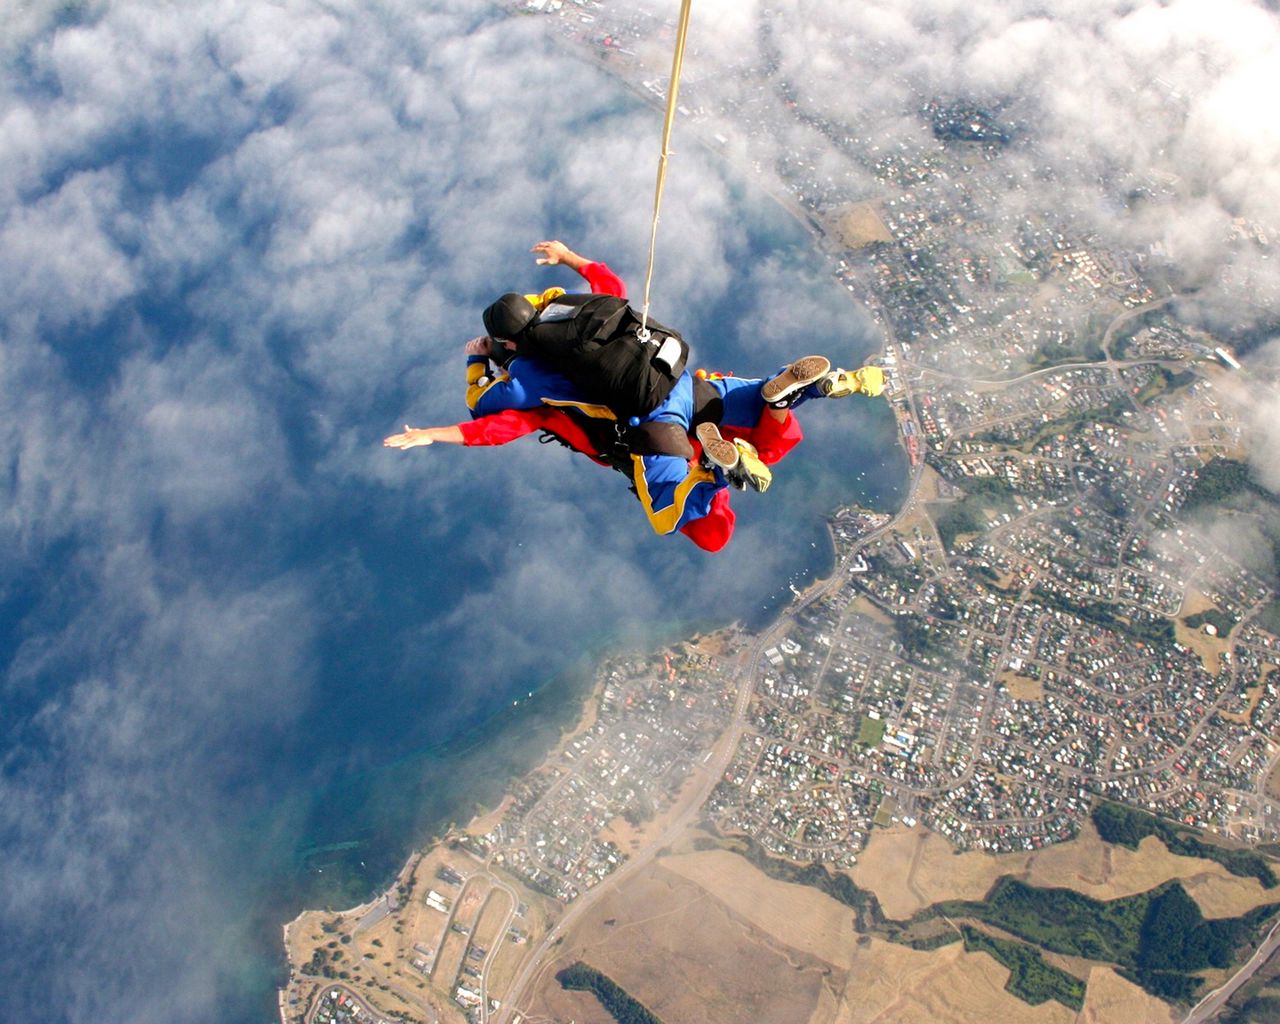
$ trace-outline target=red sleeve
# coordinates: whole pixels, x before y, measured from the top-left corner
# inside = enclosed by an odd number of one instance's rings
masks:
[[[594,294],[607,294],[622,298],[626,298],[626,288],[621,279],[603,262],[591,262],[586,264],[578,271],[587,281],[590,291]]]
[[[540,421],[542,410],[537,409],[527,410],[510,409],[457,424],[463,435],[464,444],[468,446],[483,446],[502,445],[531,433],[543,426]]]
[[[561,438],[573,449],[598,461],[598,452],[586,433],[570,413],[558,408],[540,407],[526,410],[507,410],[458,424],[466,446],[488,446],[505,444],[538,430],[547,430]]]

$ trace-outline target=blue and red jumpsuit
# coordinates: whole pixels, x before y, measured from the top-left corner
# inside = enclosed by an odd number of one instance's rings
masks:
[[[548,431],[597,462],[607,465],[581,424],[583,418],[616,419],[609,409],[580,400],[578,389],[564,377],[532,359],[514,358],[505,370],[493,370],[484,356],[467,357],[467,402],[474,419],[459,425],[466,445],[500,445],[537,430]],[[680,531],[705,551],[719,551],[732,536],[735,517],[730,505],[728,484],[721,471],[672,455],[632,455],[631,479],[651,525],[660,535]],[[768,414],[760,393],[761,379],[714,377],[708,380],[724,403],[719,427],[725,438],[742,438],[754,444],[766,465],[779,461],[803,438],[798,423],[790,413],[781,421]],[[686,371],[666,400],[643,420],[675,423],[683,428],[699,456],[699,446],[693,434],[693,380]],[[625,286],[606,264],[589,262],[580,271],[592,293],[625,297]],[[540,295],[527,296],[539,309],[564,291],[550,289]]]

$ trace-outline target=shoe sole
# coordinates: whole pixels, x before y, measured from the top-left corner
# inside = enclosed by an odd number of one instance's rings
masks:
[[[819,389],[826,398],[840,398],[849,396],[859,391],[859,385],[852,373],[845,371],[834,371],[825,378],[819,385]]]
[[[771,404],[787,398],[823,377],[831,368],[830,360],[823,356],[805,356],[792,363],[786,370],[763,385],[761,395],[765,402]]]
[[[736,445],[722,437],[715,423],[703,423],[696,428],[695,433],[708,461],[725,471],[733,470],[738,466],[740,459],[739,451]]]

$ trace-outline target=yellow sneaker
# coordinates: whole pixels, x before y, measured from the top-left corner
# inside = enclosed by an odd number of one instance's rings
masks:
[[[841,398],[856,393],[861,393],[871,397],[879,396],[884,391],[884,374],[881,368],[874,366],[867,366],[853,371],[837,369],[825,375],[818,383],[818,389],[826,398]]]
[[[759,458],[758,451],[752,444],[738,437],[733,443],[737,447],[739,455],[738,466],[728,475],[731,482],[740,489],[749,487],[759,493],[765,493],[772,481],[771,469]]]

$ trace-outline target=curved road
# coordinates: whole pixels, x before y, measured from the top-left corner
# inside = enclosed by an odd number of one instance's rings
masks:
[[[1229,998],[1257,972],[1280,947],[1280,921],[1272,927],[1263,943],[1247,963],[1223,985],[1212,992],[1193,1008],[1182,1024],[1204,1024],[1223,1008]]]

